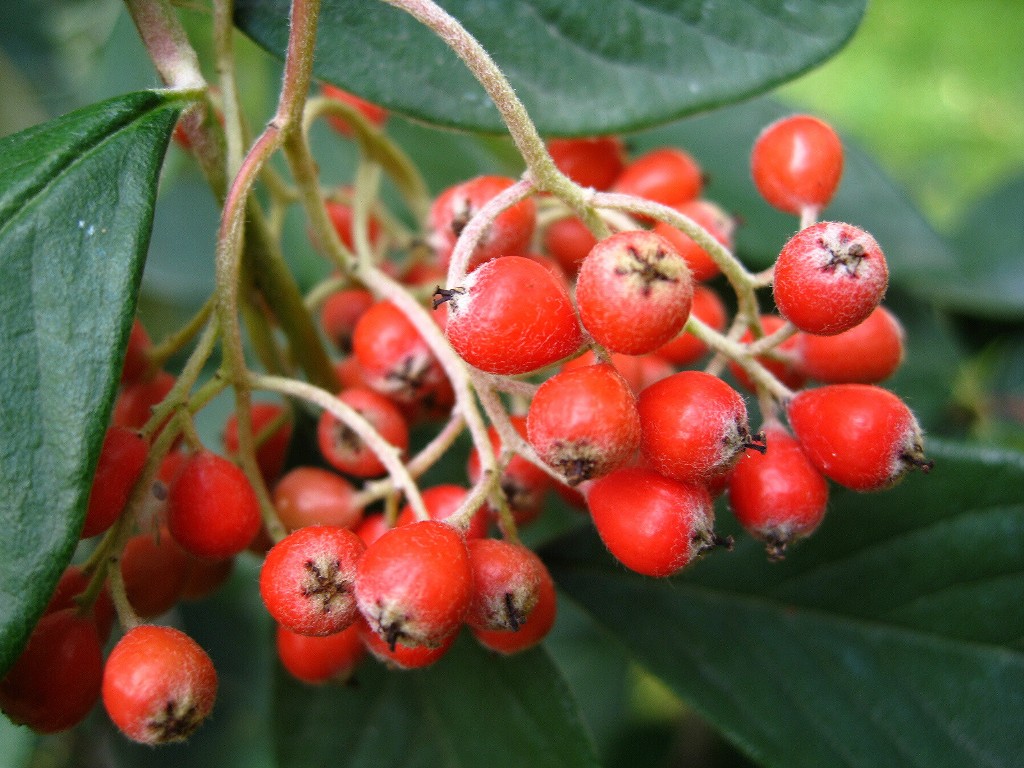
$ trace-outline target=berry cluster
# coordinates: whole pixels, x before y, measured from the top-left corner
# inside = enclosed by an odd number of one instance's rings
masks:
[[[618,137],[551,140],[552,190],[525,179],[480,175],[418,202],[424,231],[410,232],[364,187],[338,189],[311,213],[310,238],[339,269],[306,297],[335,356],[333,392],[290,376],[227,375],[198,382],[218,330],[202,316],[164,344],[154,345],[137,322],[128,344],[120,393],[100,455],[81,537],[95,544],[84,564],[69,567],[21,657],[0,684],[0,705],[10,717],[45,733],[72,727],[101,697],[112,720],[131,739],[152,745],[186,738],[212,710],[218,679],[207,654],[182,631],[150,623],[183,600],[206,596],[224,582],[241,553],[262,558],[258,589],[277,629],[278,658],[291,675],[310,684],[347,680],[367,652],[395,669],[419,668],[441,659],[464,624],[484,647],[508,655],[542,641],[555,620],[557,595],[542,560],[519,541],[518,530],[539,517],[550,489],[586,512],[609,551],[628,568],[654,578],[672,575],[712,549],[733,546],[715,531],[715,498],[723,496],[739,523],[777,559],[822,523],[831,483],[861,492],[888,488],[912,468],[927,469],[920,428],[906,404],[878,384],[895,372],[903,357],[903,330],[882,304],[888,277],[885,256],[871,235],[851,224],[817,220],[841,180],[842,147],[833,130],[817,119],[798,115],[771,125],[756,139],[751,162],[753,180],[768,203],[800,218],[800,227],[767,272],[751,274],[732,252],[736,220],[704,195],[705,176],[690,153],[666,146],[631,158]],[[327,87],[317,105],[342,135],[386,157],[385,112]],[[232,383],[238,407],[223,429],[223,454],[208,449],[193,426],[193,414]],[[421,487],[420,478],[470,435],[465,482]],[[296,418],[316,420],[315,462],[286,462]],[[195,339],[195,353],[177,378],[162,369],[163,360]],[[115,613],[127,631],[103,661]],[[253,388],[285,395],[287,404],[250,401]],[[755,396],[761,421],[755,429],[743,391]],[[725,287],[737,294],[732,319],[720,294]],[[761,312],[769,287],[776,312]]]

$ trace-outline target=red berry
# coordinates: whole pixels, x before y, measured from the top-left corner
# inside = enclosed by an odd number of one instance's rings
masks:
[[[218,590],[229,578],[234,568],[234,558],[211,560],[188,556],[188,564],[185,584],[181,594],[181,600],[188,601],[194,601],[204,599]]]
[[[99,698],[103,667],[101,643],[93,617],[79,612],[76,608],[66,608],[43,616],[32,632],[24,649],[0,681],[0,709],[15,723],[25,725],[38,733],[55,733],[72,727],[84,719]]]
[[[177,604],[183,593],[190,565],[189,556],[172,538],[165,529],[154,533],[140,533],[129,539],[122,554],[120,566],[129,603],[134,611],[143,619],[151,619],[168,611]]]
[[[82,531],[80,538],[89,538],[105,531],[117,520],[124,508],[133,487],[140,476],[148,455],[149,444],[136,432],[128,428],[113,426],[107,430],[101,449],[96,471],[94,476]]]
[[[367,548],[358,566],[356,581],[356,597],[360,611],[372,630],[392,648],[396,645],[437,647],[458,629],[469,607],[472,596],[472,574],[465,542],[457,531],[446,523],[430,520],[390,529]]]
[[[353,531],[359,536],[366,546],[368,546],[378,539],[385,532],[389,529],[385,516],[380,513],[367,514],[361,523]]]
[[[337,633],[353,623],[356,616],[355,586],[357,565],[366,547],[358,536],[348,529],[335,526],[307,526],[291,533],[271,548],[266,557],[260,575],[260,593],[270,614],[278,623],[299,634],[322,636]]]
[[[580,186],[593,188],[599,190],[607,190],[613,185],[625,167],[625,148],[621,139],[613,135],[589,138],[553,139],[547,142],[547,149],[559,170]]]
[[[611,364],[627,383],[632,391],[637,393],[655,382],[665,378],[675,372],[670,363],[660,357],[653,354],[634,356],[617,353],[610,353]],[[578,370],[599,363],[594,352],[589,350],[583,354],[563,364],[562,371]]]
[[[654,232],[668,241],[685,260],[689,267],[694,281],[702,281],[710,279],[720,273],[720,267],[710,254],[686,234],[664,222],[658,222],[654,228]],[[733,246],[733,235],[736,224],[735,219],[714,203],[706,200],[695,200],[676,206],[676,210],[694,221],[710,233],[713,238],[731,252]]]
[[[878,383],[892,375],[900,367],[904,352],[904,330],[898,319],[884,307],[879,306],[862,322],[847,331],[832,336],[819,336],[811,334],[799,334],[795,352],[800,370],[809,377],[824,383]]]
[[[68,608],[79,608],[76,598],[83,594],[89,585],[92,575],[86,574],[80,566],[70,564],[62,575],[44,611],[44,616]],[[109,638],[115,617],[115,610],[108,586],[104,584],[91,608],[91,612],[96,624],[101,644]]]
[[[828,484],[803,453],[799,443],[780,424],[765,427],[766,447],[764,453],[749,448],[733,469],[728,480],[729,504],[738,521],[753,536],[765,542],[770,560],[782,559],[787,545],[812,533],[823,519],[828,501]]]
[[[749,429],[746,406],[743,399],[734,389],[717,377],[698,371],[682,371],[652,385],[639,394],[638,407],[641,420],[641,451],[656,471],[680,482],[697,484],[706,483],[732,466],[746,448],[753,444]]]
[[[524,546],[497,539],[478,539],[467,543],[473,575],[473,599],[465,621],[473,629],[517,631],[528,621],[538,601],[544,565],[533,552]]]
[[[830,222],[819,222],[800,231],[785,244],[774,266],[773,294],[780,313],[803,331],[820,335],[838,334],[864,321],[879,304],[886,291],[888,276],[886,260],[878,244],[870,234],[849,224]]]
[[[798,389],[804,385],[806,377],[796,358],[795,351],[800,333],[790,337],[774,348],[771,353],[757,356],[756,360],[766,368],[784,385],[792,389]],[[743,368],[734,362],[730,362],[729,369],[738,382],[748,391],[756,392],[756,385]],[[776,315],[760,315],[760,323],[764,335],[769,335],[780,329],[786,322]],[[743,343],[748,344],[755,340],[752,331],[748,329],[739,340]]]
[[[361,641],[374,657],[392,670],[407,670],[424,668],[434,664],[446,654],[454,643],[458,633],[453,632],[441,641],[439,645],[432,647],[423,645],[408,646],[400,642],[390,645],[369,627],[365,619],[360,617],[357,625]]]
[[[553,481],[543,470],[516,454],[510,459],[502,473],[499,484],[509,503],[516,525],[522,526],[534,521],[540,515],[546,491],[552,486]],[[471,482],[475,484],[480,480],[481,464],[478,452],[474,449],[471,453],[467,465],[467,473]],[[527,419],[520,416],[510,416],[510,422],[520,436],[525,438],[527,434]],[[488,431],[492,448],[496,456],[500,454],[502,447],[501,437],[493,426]],[[491,509],[492,514],[496,514],[496,510]]]
[[[662,147],[651,151],[637,158],[628,164],[613,186],[613,191],[633,195],[669,206],[676,206],[697,198],[703,189],[703,177],[701,167],[690,154],[682,150],[669,147]]]
[[[308,684],[343,683],[349,680],[365,654],[365,647],[360,637],[358,625],[354,623],[340,632],[320,637],[299,634],[279,625],[276,632],[276,649],[283,666],[293,677]]]
[[[143,428],[152,416],[154,407],[162,402],[176,382],[175,376],[165,371],[159,371],[152,379],[131,381],[123,386],[114,406],[112,417],[112,425],[135,430]]]
[[[127,344],[124,362],[121,373],[120,381],[122,385],[150,378],[151,371],[148,356],[153,342],[137,317],[133,323]]]
[[[714,290],[704,285],[695,285],[690,315],[700,320],[715,330],[724,331],[728,317],[724,303]],[[656,350],[654,354],[677,366],[686,366],[697,361],[708,352],[708,348],[691,333],[683,332]]]
[[[601,476],[623,465],[633,457],[639,445],[640,424],[634,391],[610,364],[600,364],[556,374],[542,384],[535,394],[527,415],[527,430],[530,442],[541,459],[564,475],[570,486]]]
[[[540,568],[540,581],[537,594],[537,601],[525,622],[516,629],[487,629],[471,626],[470,628],[477,641],[485,648],[506,655],[515,654],[536,646],[548,635],[555,621],[557,612],[557,599],[553,581],[548,570],[538,558],[537,562]]]
[[[527,373],[551,364],[576,352],[584,341],[571,300],[566,290],[547,269],[525,257],[507,256],[486,263],[467,275],[461,287],[439,292],[449,303],[446,336],[458,354],[471,365],[490,373],[505,374]]]
[[[168,489],[167,508],[168,527],[174,539],[187,551],[197,556],[218,560],[243,552],[259,531],[262,521],[258,500],[244,473],[230,461],[208,451],[200,451],[188,460]]]
[[[347,249],[355,251],[354,218],[354,212],[351,206],[345,203],[332,200],[327,200],[324,205],[329,218],[340,240]],[[371,248],[375,248],[381,237],[381,226],[378,220],[372,215],[367,220],[367,234]]]
[[[357,323],[353,335],[353,351],[367,385],[399,403],[412,404],[438,398],[446,386],[450,391],[450,385],[442,367],[416,328],[396,305],[388,301],[381,301],[365,311]]]
[[[347,104],[355,108],[372,124],[378,128],[382,127],[387,120],[389,115],[386,109],[356,96],[338,87],[323,82],[321,89],[324,96]],[[330,116],[327,121],[338,133],[344,136],[353,136],[353,130],[345,120],[337,116]]]
[[[598,241],[579,217],[566,217],[553,222],[545,228],[543,236],[543,248],[559,263],[566,274],[572,276],[576,275],[583,261]]]
[[[383,462],[355,432],[329,411],[323,411],[318,424],[318,444],[325,460],[338,470],[359,477],[376,477],[386,472]],[[387,442],[403,452],[409,447],[409,433],[406,421],[398,407],[386,397],[370,389],[364,388],[353,388],[342,391],[338,396],[340,400],[365,418]]]
[[[614,352],[635,355],[651,352],[670,340],[680,332],[688,318],[692,301],[693,285],[686,263],[664,239],[647,230],[620,232],[599,242],[583,262],[577,280],[576,299],[582,324],[597,342]]]
[[[756,139],[751,156],[751,166],[754,182],[760,193],[771,205],[785,212],[800,216],[806,208],[816,212],[828,205],[839,183],[843,168],[843,148],[839,138],[830,126],[818,119],[805,115],[794,115],[780,120],[766,127]]]
[[[422,500],[431,520],[447,521],[463,503],[468,495],[468,490],[461,486],[450,484],[442,484],[422,490],[421,494]],[[468,526],[462,533],[467,540],[482,538],[487,535],[488,520],[482,507],[471,515]],[[417,521],[411,506],[405,505],[399,515],[395,525],[407,525]]]
[[[281,523],[290,531],[312,525],[323,525],[353,528],[362,520],[362,509],[354,503],[355,489],[347,480],[335,473],[321,468],[304,466],[291,469],[276,485],[273,492],[273,501]]]
[[[788,404],[787,413],[790,424],[806,455],[819,471],[834,482],[857,491],[881,490],[897,483],[911,469],[916,467],[928,472],[932,464],[924,459],[922,432],[914,415],[898,396],[880,387],[861,384],[836,384],[798,392]]]
[[[595,481],[588,490],[587,501],[596,528],[602,540],[612,555],[630,569],[647,576],[664,577],[676,573],[709,548],[721,543],[713,531],[714,515],[711,497],[702,486],[683,483],[664,477],[649,469],[628,466]]]
[[[463,230],[475,214],[490,200],[517,182],[513,179],[501,176],[480,176],[446,189],[435,199],[429,214],[430,241],[441,265],[447,269],[455,245]],[[523,255],[529,248],[536,223],[536,207],[532,199],[525,199],[505,210],[492,221],[469,261],[466,270],[470,271],[489,260],[510,255]]]
[[[292,425],[285,408],[279,404],[263,402],[258,402],[251,405],[251,419],[254,436],[257,440],[256,459],[262,475],[266,483],[271,484],[279,477],[286,461],[288,447],[292,436]],[[233,413],[227,417],[223,438],[226,451],[232,455],[237,455],[239,449],[237,415]],[[271,432],[267,433],[273,423],[280,421],[279,425]]]
[[[332,293],[323,304],[320,314],[321,325],[327,337],[338,350],[345,354],[352,352],[352,338],[356,324],[363,313],[369,309],[375,302],[372,294],[365,289],[351,288]]]
[[[209,656],[192,638],[179,630],[167,626],[141,625],[129,631],[112,650],[103,673],[102,698],[109,717],[124,735],[136,742],[152,745],[183,741],[195,731],[212,710],[217,690],[217,675]]]

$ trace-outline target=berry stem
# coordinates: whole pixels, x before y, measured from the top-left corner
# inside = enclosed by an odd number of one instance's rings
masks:
[[[734,361],[748,374],[759,389],[763,388],[779,402],[786,402],[793,396],[793,392],[776,379],[774,375],[755,359],[744,345],[719,333],[691,314],[683,331],[693,335],[710,348]]]
[[[194,316],[179,329],[151,348],[147,354],[150,369],[155,371],[163,368],[170,358],[188,345],[203,329],[207,324],[214,308],[214,302],[212,298],[207,300]]]

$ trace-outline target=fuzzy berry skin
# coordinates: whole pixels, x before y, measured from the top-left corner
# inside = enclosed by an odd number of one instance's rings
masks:
[[[366,650],[360,637],[358,625],[354,623],[340,632],[320,637],[301,635],[279,625],[276,631],[276,650],[281,663],[291,676],[302,682],[313,685],[329,683],[343,683],[349,680],[365,655]]]
[[[122,733],[130,739],[143,744],[155,745],[184,741],[192,734],[212,711],[218,686],[217,674],[208,655],[193,639],[181,631],[167,626],[141,625],[132,629],[121,639],[110,653],[103,673],[102,696],[107,713]]]
[[[124,427],[112,426],[107,431],[101,449],[80,538],[89,538],[105,531],[117,520],[126,505],[130,493],[141,473],[148,455],[149,444],[136,432]]]
[[[765,453],[749,448],[733,469],[728,480],[729,504],[735,516],[746,531],[766,544],[769,560],[782,560],[787,545],[812,533],[823,520],[828,500],[828,483],[803,453],[798,441],[781,425],[773,424],[765,427]]]
[[[209,451],[200,451],[188,459],[168,489],[167,506],[167,524],[173,538],[188,552],[194,555],[211,559],[223,559],[239,553],[247,547],[259,531],[262,523],[258,500],[246,476],[235,464]]]
[[[634,393],[623,377],[610,364],[600,364],[561,372],[544,381],[534,396],[527,415],[527,432],[529,441],[541,459],[561,473],[571,486],[604,475],[629,461],[638,449],[640,437],[640,421]]]
[[[666,240],[649,231],[639,230],[618,233],[599,242],[583,262],[577,279],[576,298],[582,324],[597,342],[614,352],[635,355],[651,352],[670,340],[680,332],[688,318],[692,301],[693,283],[685,261]]]
[[[664,222],[658,222],[652,231],[667,240],[686,261],[690,269],[694,281],[703,281],[711,279],[720,273],[721,269],[708,252],[690,237],[674,227]],[[693,200],[675,207],[677,211],[691,219],[707,231],[716,241],[729,250],[733,250],[733,237],[736,226],[736,220],[715,203],[705,200]]]
[[[611,365],[626,382],[634,393],[638,393],[651,384],[673,374],[675,370],[668,361],[654,354],[650,354],[639,356],[624,355],[619,353],[610,353],[610,359]],[[563,364],[562,372],[582,369],[594,365],[599,362],[593,351],[589,350],[583,354]]]
[[[540,468],[518,455],[514,455],[509,461],[502,473],[499,484],[509,503],[516,525],[521,527],[530,524],[540,516],[546,492],[554,485],[552,479]],[[482,467],[479,454],[474,447],[467,462],[467,474],[472,484],[479,482]],[[520,416],[510,416],[510,423],[521,437],[527,438],[527,419]],[[502,449],[502,439],[493,425],[487,430],[495,456],[499,456]],[[491,509],[492,514],[496,514],[496,510]]]
[[[72,727],[84,719],[99,698],[103,667],[101,642],[93,617],[79,612],[77,608],[64,608],[44,616],[34,628],[24,649],[0,681],[0,710],[14,723],[25,725],[39,733],[56,733]]]
[[[292,424],[286,409],[280,404],[264,402],[252,403],[250,414],[253,434],[257,441],[256,458],[261,474],[268,485],[272,485],[280,475],[285,463],[288,448],[292,434]],[[237,414],[233,413],[226,418],[224,433],[224,445],[227,452],[232,455],[237,455],[239,448]],[[276,422],[280,422],[269,435],[265,433]]]
[[[538,601],[541,582],[545,568],[537,555],[524,546],[497,539],[479,539],[468,542],[474,585],[472,603],[465,622],[473,629],[516,631],[526,623]]]
[[[675,481],[646,468],[628,466],[593,482],[587,494],[587,503],[598,534],[612,555],[632,571],[654,577],[665,577],[676,573],[718,542],[713,530],[714,515],[711,497],[702,486]]]
[[[821,473],[838,484],[856,491],[872,491],[885,489],[899,482],[908,471],[916,467],[928,472],[932,465],[924,457],[922,432],[912,412],[897,395],[877,386],[860,384],[836,384],[797,392],[787,407],[788,421],[806,456]]]
[[[380,128],[386,123],[389,115],[386,109],[363,99],[338,87],[325,83],[321,85],[321,90],[324,97],[342,102],[356,109],[375,127]],[[328,123],[342,136],[350,137],[354,134],[353,130],[343,118],[336,116],[329,116]]]
[[[268,610],[277,623],[300,635],[323,636],[339,632],[352,624],[356,617],[355,588],[357,565],[366,548],[361,539],[349,529],[334,526],[309,526],[293,532],[272,547],[267,554],[260,573],[260,594]]]
[[[874,384],[885,380],[898,369],[903,360],[905,333],[900,321],[884,307],[879,306],[862,322],[847,331],[831,336],[799,335],[795,350],[798,367],[808,377],[823,383],[855,383]]]
[[[323,525],[353,528],[362,520],[362,509],[354,503],[355,490],[351,483],[336,473],[318,467],[305,466],[294,468],[281,478],[273,490],[273,502],[282,523],[290,532],[309,525]]]
[[[632,195],[670,206],[676,206],[697,198],[703,189],[703,173],[697,161],[687,152],[673,147],[662,147],[648,152],[630,162],[617,179],[612,191]]]
[[[553,222],[545,228],[542,239],[543,249],[558,262],[567,275],[576,276],[583,261],[598,241],[579,217],[567,217]]]
[[[730,468],[752,442],[745,403],[739,393],[719,378],[700,371],[682,371],[656,383],[641,392],[638,403],[641,425],[641,451],[653,469],[667,477],[686,483],[699,484],[706,483]]]
[[[720,332],[725,329],[728,318],[725,305],[714,289],[699,284],[694,287],[693,299],[690,314],[715,330]],[[654,354],[674,365],[680,367],[688,366],[702,358],[708,351],[707,346],[692,334],[684,331],[668,342],[655,350]]]
[[[576,352],[584,342],[569,293],[546,268],[526,257],[506,256],[486,263],[467,275],[461,288],[441,293],[449,303],[446,336],[458,354],[469,364],[489,373],[511,375],[530,372],[551,364]]]
[[[606,191],[613,185],[626,166],[626,150],[621,138],[614,136],[601,136],[589,138],[554,139],[547,142],[547,148],[557,168],[578,185]]]
[[[436,198],[429,213],[430,242],[434,249],[440,264],[447,269],[455,245],[463,230],[475,214],[494,197],[515,184],[515,179],[501,176],[480,176],[447,189]],[[532,199],[527,198],[500,213],[491,223],[469,261],[467,271],[498,257],[523,254],[528,250],[536,224],[536,206]]]
[[[840,139],[829,125],[819,119],[805,115],[794,115],[775,122],[764,129],[755,141],[751,158],[751,171],[757,189],[767,202],[779,210],[799,216],[807,209],[817,212],[827,206],[839,184],[843,168],[843,149]]]
[[[421,646],[436,647],[457,630],[469,608],[472,597],[472,575],[467,548],[462,536],[449,524],[431,520],[390,529],[368,547],[359,563],[356,581],[356,596],[359,610],[373,631],[392,649],[397,642],[410,647]]]
[[[882,300],[888,284],[888,270],[885,256],[875,240],[869,233],[849,224],[833,222],[819,222],[800,231],[785,244],[774,266],[773,295],[780,313],[803,331],[820,335],[834,335],[850,329],[865,320]]]
[[[538,559],[540,567],[540,580],[537,592],[537,601],[525,622],[516,629],[487,629],[470,625],[470,629],[475,638],[483,647],[504,655],[513,655],[527,650],[537,645],[550,633],[557,616],[557,597],[553,581],[548,570]]]
[[[357,434],[329,411],[324,411],[319,419],[317,431],[318,445],[325,460],[338,470],[357,477],[376,477],[386,472],[383,462],[362,440]],[[403,453],[408,447],[409,441],[408,426],[404,417],[396,405],[386,397],[368,388],[352,388],[343,391],[337,396],[340,400],[365,418],[386,441]]]
[[[403,671],[428,667],[438,662],[450,649],[458,636],[458,632],[453,632],[441,641],[439,645],[432,647],[423,645],[408,646],[400,642],[390,645],[369,627],[365,619],[360,617],[357,625],[361,641],[371,655],[391,670]]]
[[[364,380],[369,387],[401,404],[411,404],[428,402],[439,397],[446,387],[450,390],[450,385],[442,367],[416,328],[396,305],[388,301],[380,301],[364,312],[356,324],[352,340],[353,353],[359,365]]]

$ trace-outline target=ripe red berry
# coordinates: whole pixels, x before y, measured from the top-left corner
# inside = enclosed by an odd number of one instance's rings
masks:
[[[843,149],[840,139],[829,125],[818,119],[805,115],[794,115],[780,120],[766,127],[756,139],[751,156],[751,170],[756,187],[768,203],[785,212],[800,216],[806,208],[816,213],[828,205],[839,183],[843,168]]]
[[[322,94],[326,97],[342,102],[357,109],[370,123],[379,128],[385,124],[389,116],[388,111],[384,108],[363,99],[338,87],[323,82],[321,86]],[[345,120],[337,116],[330,116],[327,121],[338,133],[344,136],[353,136],[353,130]]]
[[[286,461],[288,448],[292,434],[292,424],[284,407],[276,403],[258,402],[252,404],[250,413],[253,433],[257,441],[256,458],[261,473],[266,483],[271,484],[279,477]],[[226,419],[223,439],[226,451],[232,455],[237,455],[239,449],[237,415],[232,413]],[[268,435],[268,431],[276,421],[280,423]]]
[[[516,631],[528,621],[540,597],[540,586],[545,568],[537,555],[524,546],[497,539],[477,539],[467,543],[473,575],[473,599],[465,621],[472,629]]]
[[[439,291],[442,301],[449,301],[446,336],[458,354],[471,365],[490,373],[503,374],[527,373],[553,363],[576,352],[584,341],[568,292],[546,268],[527,258],[516,256],[507,256],[487,262],[469,274],[460,288]]]
[[[771,372],[778,380],[791,389],[798,389],[804,385],[806,378],[796,356],[796,348],[800,334],[798,333],[782,342],[768,354],[756,356],[756,360]],[[756,385],[743,368],[734,362],[730,362],[729,369],[740,385],[750,392],[756,392]],[[776,315],[760,315],[760,324],[764,335],[769,335],[780,329],[786,322]],[[748,329],[739,340],[743,343],[748,344],[755,341],[752,331]]]
[[[335,526],[307,526],[291,533],[271,548],[263,564],[260,576],[260,593],[269,613],[278,623],[299,634],[322,636],[337,633],[353,623],[356,616],[355,586],[357,565],[366,547],[358,536],[348,529]]]
[[[259,531],[262,521],[258,500],[248,480],[241,469],[226,459],[208,451],[201,451],[190,457],[168,489],[167,508],[167,524],[173,538],[187,551],[197,556],[218,560],[243,552]]]
[[[623,465],[633,457],[639,445],[640,423],[634,392],[623,378],[610,364],[599,364],[556,374],[542,384],[534,395],[527,417],[527,431],[530,442],[541,459],[564,475],[570,486],[601,476]]]
[[[540,580],[537,593],[537,601],[525,622],[516,629],[486,629],[470,625],[471,631],[478,642],[487,649],[506,655],[522,652],[537,645],[548,635],[555,622],[557,611],[557,599],[553,581],[547,568],[538,560],[540,571]]]
[[[278,482],[273,491],[273,501],[281,523],[290,531],[312,525],[323,525],[353,528],[362,520],[362,509],[354,502],[355,490],[346,479],[335,473],[318,467],[303,466],[292,469]]]
[[[214,665],[206,653],[189,635],[169,626],[141,625],[132,629],[121,639],[110,653],[103,673],[102,696],[107,713],[122,733],[135,742],[152,745],[183,741],[193,733],[212,711],[218,683]]]
[[[139,477],[145,464],[149,447],[147,442],[136,432],[128,428],[113,426],[107,430],[101,449],[96,471],[94,476],[82,531],[80,538],[89,538],[105,531],[117,520],[125,506],[132,489]]]
[[[150,378],[151,373],[148,354],[153,342],[137,317],[133,322],[126,349],[125,357],[120,379],[122,385]]]
[[[593,188],[599,190],[607,190],[613,185],[625,167],[625,148],[622,140],[614,135],[588,138],[554,139],[547,142],[547,149],[559,170],[580,186]]]
[[[354,220],[354,211],[350,204],[328,199],[325,203],[325,208],[329,218],[340,240],[350,251],[355,249]],[[367,234],[371,248],[375,248],[380,239],[382,232],[380,223],[372,214],[367,220]]]
[[[799,443],[780,424],[772,424],[765,427],[766,449],[764,453],[749,448],[733,469],[728,480],[729,504],[738,521],[752,535],[765,543],[770,560],[782,559],[787,545],[812,533],[823,519],[828,501],[828,484],[802,451]]]
[[[612,555],[630,569],[647,576],[664,577],[676,573],[708,549],[723,542],[713,532],[714,515],[711,497],[703,487],[669,479],[647,468],[626,467],[593,482],[587,493],[588,506],[596,528],[602,540]]]
[[[480,176],[446,189],[435,200],[429,212],[430,241],[441,265],[447,269],[455,245],[463,230],[475,214],[490,200],[514,184],[514,179],[501,176]],[[467,272],[492,259],[512,255],[523,255],[529,248],[536,223],[536,207],[532,199],[527,198],[505,210],[493,220],[477,246],[466,268]]]
[[[662,147],[651,151],[631,161],[622,172],[613,186],[613,191],[633,195],[669,206],[675,206],[697,198],[703,189],[703,175],[700,166],[690,154],[682,150],[669,147]]]
[[[44,611],[44,616],[68,608],[80,609],[76,598],[85,592],[92,578],[92,574],[86,574],[79,565],[69,565],[62,575]],[[115,617],[115,610],[108,586],[104,583],[91,608],[91,613],[96,624],[101,644],[109,638]]]
[[[542,239],[544,250],[558,262],[566,274],[572,276],[576,275],[583,261],[598,241],[580,218],[571,216],[553,221],[545,228]]]
[[[806,455],[819,471],[834,482],[857,491],[879,490],[895,485],[912,467],[928,471],[932,464],[924,458],[922,432],[914,415],[898,396],[877,386],[860,384],[835,384],[798,392],[788,404],[787,413],[790,424]]]
[[[687,263],[694,281],[705,281],[719,274],[721,270],[718,264],[704,248],[686,234],[664,222],[658,222],[654,228],[654,232],[668,241]],[[736,224],[735,219],[714,203],[706,200],[693,200],[674,207],[681,213],[694,221],[710,233],[713,238],[731,252],[733,246],[733,235]]]
[[[468,495],[468,490],[464,487],[452,484],[442,484],[421,490],[421,498],[431,519],[451,522],[448,518],[457,511]],[[468,526],[462,532],[467,541],[484,537],[487,533],[488,519],[482,506],[470,516]],[[411,505],[405,505],[399,514],[396,525],[407,525],[417,521]]]
[[[55,733],[72,727],[84,719],[99,698],[103,667],[101,641],[93,617],[74,608],[65,608],[43,616],[33,630],[24,649],[0,681],[0,710],[15,723],[25,725],[38,733]]]
[[[390,645],[369,627],[365,619],[360,616],[357,625],[361,641],[369,652],[378,660],[393,670],[407,670],[424,668],[432,665],[441,659],[450,649],[459,633],[453,632],[442,640],[439,645],[433,647],[424,645],[408,646],[400,642]]]
[[[651,232],[639,230],[618,233],[599,242],[583,262],[577,280],[576,299],[582,324],[596,341],[614,352],[637,355],[653,351],[678,334],[688,318],[692,301],[693,285],[687,265],[667,241]]]
[[[527,525],[535,520],[541,513],[545,495],[553,483],[552,479],[540,468],[518,455],[514,455],[506,465],[500,479],[499,484],[508,502],[517,526]],[[480,480],[481,464],[478,452],[474,449],[471,453],[467,465],[467,473],[471,482],[475,484]],[[521,437],[527,438],[527,419],[520,416],[510,416],[510,422]],[[502,449],[501,437],[492,425],[488,432],[495,455],[499,455]],[[492,514],[496,514],[496,510],[492,509]]]
[[[396,645],[436,647],[457,630],[469,608],[472,597],[472,574],[465,542],[457,531],[446,523],[430,520],[390,529],[367,548],[358,566],[356,593],[359,610],[373,631],[392,648]]]
[[[349,680],[365,654],[365,647],[360,637],[358,624],[354,623],[340,632],[320,637],[299,634],[279,625],[276,632],[276,647],[279,658],[285,668],[293,677],[308,684],[343,683]]]
[[[832,336],[819,336],[811,334],[798,334],[795,352],[800,370],[807,376],[823,383],[879,383],[893,374],[903,361],[905,332],[898,319],[884,307],[879,306],[862,322],[847,331]]]
[[[381,513],[372,513],[365,516],[362,521],[353,531],[359,536],[367,547],[371,544],[389,529],[385,516]]]
[[[750,433],[745,402],[735,390],[719,378],[700,371],[682,371],[652,385],[639,394],[638,407],[641,420],[641,449],[645,458],[657,472],[680,482],[696,484],[706,483],[732,466],[746,448],[755,444]]]
[[[170,610],[181,599],[188,576],[189,557],[165,529],[155,532],[141,533],[131,537],[127,542],[121,557],[120,567],[129,603],[134,611],[143,619],[152,619]]]
[[[195,601],[203,599],[213,594],[229,579],[234,568],[234,558],[210,560],[189,555],[186,579],[181,595],[181,601]]]
[[[151,419],[153,407],[162,402],[176,382],[175,376],[165,371],[159,371],[152,379],[131,381],[123,386],[114,406],[112,417],[112,425],[134,430],[141,429]]]
[[[864,321],[879,304],[886,291],[888,279],[888,269],[884,255],[874,238],[867,232],[848,224],[832,222],[819,222],[800,231],[785,244],[775,264],[773,282],[773,294],[780,313],[803,331],[820,335],[833,335],[849,329]]]
[[[325,460],[338,470],[359,477],[374,477],[385,473],[386,469],[382,461],[356,433],[329,411],[324,411],[319,420],[317,432],[319,448]],[[398,407],[386,397],[368,388],[353,388],[342,391],[338,396],[340,400],[365,418],[387,442],[403,452],[409,447],[409,433],[406,421]]]
[[[367,290],[358,288],[351,288],[335,292],[328,297],[321,308],[320,321],[326,336],[340,353],[349,354],[352,350],[352,338],[357,321],[375,302],[372,294]]]
[[[352,342],[353,350],[366,384],[376,391],[400,403],[411,404],[439,398],[446,387],[450,390],[450,385],[442,367],[416,328],[396,305],[388,301],[380,301],[364,312],[355,326]]]
[[[713,289],[703,285],[695,285],[690,314],[715,330],[724,331],[728,319],[725,306],[721,299]],[[677,366],[683,367],[695,362],[708,353],[708,348],[691,333],[683,332],[656,350],[654,354]]]
[[[627,383],[633,392],[638,393],[651,384],[668,376],[675,372],[671,364],[666,360],[654,354],[634,356],[617,353],[610,353],[611,364]],[[589,350],[583,354],[563,364],[562,371],[578,370],[599,363],[598,359],[593,351]]]

